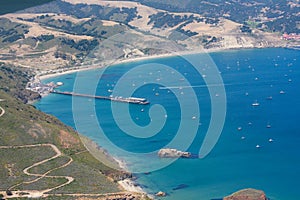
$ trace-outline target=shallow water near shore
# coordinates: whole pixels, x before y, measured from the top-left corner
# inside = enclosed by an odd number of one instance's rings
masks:
[[[227,108],[225,124],[221,136],[212,151],[205,158],[185,159],[179,159],[168,166],[156,171],[138,174],[137,182],[143,186],[145,191],[153,194],[158,191],[164,191],[169,195],[164,199],[218,199],[238,190],[249,187],[264,190],[270,199],[300,199],[300,194],[298,190],[298,181],[300,177],[300,129],[298,124],[300,109],[300,51],[280,48],[263,49],[233,50],[209,54],[221,73],[227,97]],[[89,137],[104,148],[109,146],[102,136],[98,134],[98,127],[92,126],[90,122],[96,119],[109,140],[118,147],[137,154],[150,152],[166,147],[174,147],[168,145],[175,137],[181,120],[180,102],[173,91],[177,92],[189,101],[189,89],[193,89],[199,102],[200,116],[196,120],[188,119],[198,123],[199,128],[195,137],[187,150],[194,154],[198,153],[210,123],[212,104],[210,94],[217,98],[219,94],[211,94],[205,85],[205,72],[199,74],[184,60],[179,57],[167,57],[119,64],[106,70],[96,88],[96,94],[109,96],[120,78],[128,71],[140,65],[167,65],[180,73],[193,87],[186,88],[181,86],[182,80],[174,80],[171,85],[178,88],[168,88],[160,82],[167,78],[171,79],[172,70],[168,69],[164,72],[156,70],[145,75],[136,72],[136,76],[144,80],[149,76],[155,76],[156,84],[150,82],[137,89],[138,84],[131,79],[122,80],[136,89],[133,96],[143,97],[150,101],[151,105],[129,105],[129,109],[132,120],[139,126],[145,126],[151,123],[155,123],[156,117],[160,120],[165,116],[166,120],[163,128],[157,134],[147,138],[135,138],[125,133],[123,129],[116,125],[115,116],[112,112],[111,101],[82,99],[77,112],[82,112],[82,119],[80,133]],[[78,124],[73,121],[72,104],[72,97],[56,94],[50,94],[35,104],[37,108],[46,113],[54,115],[67,124],[78,129]],[[114,149],[107,148],[108,152],[126,162],[129,168],[143,168],[151,163],[168,162],[163,159],[158,159],[155,154],[148,154],[141,163],[141,159],[127,154],[120,154]],[[65,84],[58,89],[62,91],[73,91],[76,74],[70,74],[52,78],[44,81],[61,81]],[[91,80],[98,80],[98,70],[90,70],[76,75],[86,78],[86,89],[90,88]],[[149,109],[156,104],[163,105],[166,113],[153,113],[152,118],[149,117]],[[92,104],[97,112],[93,113],[85,110],[85,105]],[[125,112],[116,113],[120,121],[127,116]],[[201,55],[190,55],[198,59],[201,63]],[[195,104],[191,104],[189,110],[195,110]],[[164,73],[171,74],[166,77]]]

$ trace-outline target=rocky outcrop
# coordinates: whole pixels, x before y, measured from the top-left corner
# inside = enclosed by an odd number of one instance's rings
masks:
[[[155,195],[159,197],[165,197],[166,195],[166,193],[161,191],[160,191],[155,194]]]
[[[228,196],[223,198],[223,200],[268,200],[265,193],[264,192],[260,190],[253,189],[249,188],[251,189],[244,189],[234,193]]]
[[[190,152],[186,152],[180,151],[176,149],[167,148],[165,149],[160,149],[158,153],[158,156],[162,158],[190,158],[192,156]]]
[[[147,198],[142,195],[138,194],[127,193],[129,194],[113,194],[109,196],[107,195],[105,199],[108,200],[140,200],[145,199]]]

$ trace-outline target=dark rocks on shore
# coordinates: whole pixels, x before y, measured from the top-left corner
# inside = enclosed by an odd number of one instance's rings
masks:
[[[128,172],[122,171],[115,172],[107,171],[108,172],[104,172],[104,176],[105,175],[109,177],[116,182],[122,180],[129,178],[129,179],[133,179],[133,175],[132,174]]]
[[[137,197],[132,194],[120,194],[122,195],[117,195],[105,198],[107,199],[105,200],[132,200],[137,199],[135,198]]]
[[[223,200],[268,200],[268,199],[263,191],[249,188],[250,189],[244,189],[234,193],[228,196],[223,198]]]

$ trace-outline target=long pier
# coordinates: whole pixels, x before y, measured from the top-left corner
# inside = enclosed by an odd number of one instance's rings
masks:
[[[107,100],[119,102],[129,103],[136,104],[146,105],[150,103],[149,101],[148,101],[144,98],[129,97],[125,98],[121,97],[101,96],[85,94],[76,93],[72,92],[65,92],[53,90],[52,89],[51,93],[60,94],[64,95],[75,96],[91,98]]]

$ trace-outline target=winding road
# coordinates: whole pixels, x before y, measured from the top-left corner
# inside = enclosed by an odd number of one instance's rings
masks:
[[[5,114],[5,110],[0,106],[1,113],[0,116],[1,117]],[[4,99],[0,99],[0,102],[5,101]]]
[[[0,149],[17,149],[22,148],[47,147],[51,147],[56,154],[51,157],[35,163],[23,169],[23,173],[27,175],[36,177],[36,179],[29,181],[25,181],[12,186],[8,189],[12,192],[12,195],[7,195],[6,191],[0,191],[0,195],[1,193],[5,199],[14,198],[43,198],[51,196],[55,196],[58,197],[62,196],[83,197],[95,197],[103,199],[108,199],[112,198],[113,199],[117,198],[132,197],[133,193],[129,192],[105,193],[107,194],[86,194],[82,193],[64,194],[49,194],[50,191],[63,187],[71,183],[76,179],[70,176],[55,176],[47,175],[54,171],[69,166],[74,160],[69,156],[64,155],[55,145],[51,144],[34,144],[32,145],[10,146],[0,146]],[[55,179],[56,178],[62,178],[66,179],[66,182],[54,187],[41,190],[12,190],[20,185],[25,184],[30,184],[38,181],[41,179],[46,177]],[[55,159],[62,156],[69,157],[69,161],[62,165],[55,168],[49,170],[43,174],[33,173],[30,172],[30,169]],[[5,114],[5,110],[0,106],[0,112],[1,110],[0,117],[1,117]],[[0,102],[6,100],[0,99]]]
[[[9,189],[12,193],[12,195],[7,195],[5,191],[0,191],[0,194],[3,194],[5,199],[14,198],[43,198],[53,196],[59,197],[61,196],[84,197],[96,197],[99,199],[115,199],[127,197],[131,197],[137,195],[145,195],[143,194],[138,194],[134,192],[123,191],[114,193],[96,193],[92,194],[82,193],[76,193],[66,194],[68,193],[60,194],[55,193],[53,194],[49,194],[50,191],[63,187],[71,183],[76,179],[70,176],[51,176],[47,174],[58,169],[66,167],[72,163],[73,159],[68,156],[69,160],[68,162],[58,167],[52,169],[42,174],[37,174],[29,172],[30,169],[37,166],[57,158],[61,156],[65,156],[61,152],[55,145],[51,144],[37,144],[33,145],[11,146],[0,146],[0,149],[15,149],[22,148],[45,147],[50,147],[57,153],[51,157],[35,163],[30,166],[25,168],[22,172],[29,176],[33,176],[38,177],[31,181],[26,182],[22,182],[11,187]],[[41,179],[46,177],[49,178],[65,178],[66,182],[55,187],[49,188],[42,190],[14,190],[12,189],[22,184],[28,184],[36,182]]]
[[[8,189],[12,191],[14,187],[16,187],[23,184],[30,184],[38,181],[43,178],[47,177],[48,178],[62,178],[66,179],[66,182],[58,186],[39,191],[35,190],[29,191],[30,190],[16,191],[12,193],[14,194],[8,197],[10,198],[21,197],[21,193],[26,193],[26,196],[22,195],[22,197],[41,197],[47,193],[51,191],[67,185],[74,181],[74,178],[70,176],[49,176],[50,173],[58,169],[66,167],[71,164],[73,161],[72,157],[67,156],[69,160],[68,162],[60,166],[47,171],[43,174],[30,173],[29,170],[39,165],[43,164],[47,162],[55,159],[61,156],[65,156],[61,152],[55,145],[51,144],[36,144],[34,145],[10,146],[0,146],[0,149],[12,149],[23,148],[44,147],[51,147],[54,152],[56,153],[55,155],[51,157],[35,163],[32,165],[28,167],[23,170],[23,173],[29,176],[33,176],[38,178],[33,180],[25,182],[22,182],[13,186]],[[5,114],[5,110],[0,106],[0,112],[1,110],[0,117],[1,117]],[[4,99],[0,99],[0,102],[5,101]]]
[[[38,174],[28,172],[32,168],[62,156],[61,152],[55,145],[51,144],[36,144],[34,145],[12,146],[0,146],[0,149],[12,149],[23,148],[44,147],[51,147],[56,154],[55,155],[51,157],[35,163],[31,166],[27,167],[23,170],[23,173],[29,176],[33,176],[37,177],[37,178],[31,181],[23,182],[15,185],[9,188],[9,190],[13,191],[13,193],[13,195],[9,196],[9,198],[24,197],[41,197],[45,196],[45,193],[47,193],[53,190],[60,188],[69,184],[74,181],[74,178],[70,176],[53,176],[47,175],[50,173],[58,169],[63,168],[67,166],[73,162],[72,158],[68,156],[69,160],[68,162],[58,167],[52,169],[42,174]],[[49,178],[62,178],[66,179],[66,182],[60,185],[42,190],[36,191],[38,190],[30,190],[14,191],[12,189],[22,184],[30,184],[36,182],[41,179],[46,177]]]

